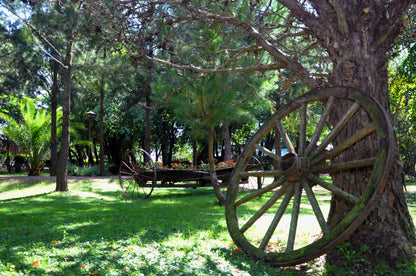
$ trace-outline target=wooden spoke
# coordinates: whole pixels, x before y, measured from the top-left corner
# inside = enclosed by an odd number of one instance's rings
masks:
[[[307,105],[306,103],[302,103],[301,108],[301,115],[300,113],[301,118],[300,131],[299,141],[298,150],[298,154],[303,155],[304,151],[305,151],[306,141],[306,137],[307,117]]]
[[[276,188],[282,185],[282,184],[287,180],[283,177],[275,181],[271,184],[261,189],[257,190],[242,198],[235,202],[235,206],[238,206],[245,203],[250,201],[256,198],[261,196],[266,193],[271,191]]]
[[[135,183],[133,179],[129,180],[125,183],[127,184],[125,188],[127,192],[128,191],[132,191],[134,194],[134,191]]]
[[[141,187],[142,193],[144,198],[148,198],[152,192],[154,187],[156,184],[156,168],[149,154],[145,151],[141,149],[133,149],[126,153],[122,160],[119,170],[119,176],[120,186],[126,198],[134,198],[140,195],[139,191],[139,187]],[[151,171],[147,169],[144,163],[144,155],[148,156],[152,166],[153,166],[153,174],[152,185],[147,185],[146,182],[151,179],[147,178],[144,178],[141,172],[144,171]]]
[[[355,196],[343,190],[332,184],[326,182],[320,178],[310,173],[307,175],[307,179],[313,183],[315,183],[334,193],[340,197],[354,204],[357,204],[359,199]]]
[[[293,251],[295,240],[298,222],[299,212],[300,208],[300,204],[302,189],[302,187],[298,181],[295,186],[295,192],[293,205],[291,219],[289,233],[287,245],[286,251]]]
[[[330,96],[327,101],[325,108],[313,135],[311,138],[311,142],[310,143],[305,150],[304,155],[308,155],[315,146],[317,143],[321,135],[322,131],[324,127],[327,122],[328,118],[333,106],[335,98],[334,96]]]
[[[322,162],[324,160],[332,158],[336,156],[341,152],[345,150],[353,145],[374,131],[375,131],[375,127],[374,123],[371,123],[362,129],[354,135],[348,139],[342,142],[334,148],[331,150],[317,157],[310,162],[313,164],[318,164]]]
[[[280,135],[281,135],[286,146],[291,153],[295,153],[295,150],[292,143],[291,142],[287,133],[284,129],[284,128],[280,120],[276,120],[276,125],[279,131]]]
[[[321,228],[323,233],[325,234],[329,233],[329,228],[324,217],[318,202],[316,199],[315,195],[307,181],[303,180],[302,185],[307,194],[308,198],[316,217],[319,224]]]
[[[274,217],[270,225],[269,226],[267,231],[259,247],[261,250],[265,250],[265,249],[271,238],[276,229],[276,228],[280,221],[292,197],[294,192],[293,185],[292,185],[289,190],[286,194]]]
[[[274,205],[276,201],[280,199],[286,192],[288,188],[289,184],[287,183],[281,187],[279,191],[274,194],[255,214],[250,218],[240,230],[243,233],[249,229],[262,215]]]
[[[254,177],[258,176],[263,177],[280,176],[284,174],[284,172],[280,170],[269,170],[265,171],[249,171],[241,172],[240,175],[241,178],[250,177],[250,176]]]
[[[255,144],[254,147],[273,159],[279,161],[281,160],[281,157],[275,154],[266,148],[263,147],[257,144]]]
[[[131,162],[127,162],[123,161],[122,164],[122,168],[121,172],[123,172],[123,173],[132,175],[134,174],[134,170],[133,166],[130,166]]]
[[[334,173],[338,171],[346,170],[350,169],[366,167],[369,167],[374,165],[376,160],[375,158],[370,158],[366,159],[354,160],[353,161],[334,163],[317,166],[313,166],[310,171],[310,172],[315,173]]]
[[[127,171],[123,170],[119,172],[123,175],[132,176],[135,174],[130,171]]]
[[[340,120],[338,123],[332,130],[320,145],[311,153],[310,158],[312,158],[318,154],[319,154],[325,150],[325,149],[334,139],[345,126],[360,107],[360,104],[354,102],[347,112]]]

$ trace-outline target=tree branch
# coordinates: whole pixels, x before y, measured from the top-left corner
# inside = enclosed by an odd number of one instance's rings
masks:
[[[217,22],[222,22],[227,24],[231,24],[242,29],[244,33],[246,33],[253,37],[260,46],[279,62],[275,68],[270,68],[270,70],[275,69],[286,68],[297,75],[307,87],[313,88],[318,86],[317,80],[313,78],[307,69],[297,60],[286,54],[264,37],[254,26],[247,22],[232,16],[228,16],[213,14],[202,10],[198,8],[186,6],[185,8],[197,15],[198,20],[211,20]],[[284,0],[278,2],[285,2],[299,9],[298,12],[304,11],[302,7],[298,5],[296,1]],[[310,14],[303,12],[304,16],[310,16]],[[241,72],[250,72],[248,71],[238,71]],[[197,72],[203,72],[202,70]],[[262,67],[267,70],[269,69]]]
[[[334,9],[337,15],[338,22],[338,26],[341,31],[343,34],[347,34],[348,32],[348,25],[346,20],[345,15],[340,6],[340,4],[338,0],[329,0],[329,2]]]
[[[145,55],[146,56],[142,56],[142,57],[152,62],[155,62],[177,69],[197,72],[205,74],[218,74],[239,73],[261,71],[277,70],[278,69],[285,68],[285,66],[279,63],[275,63],[267,65],[259,64],[252,66],[243,67],[225,68],[220,68],[210,69],[204,68],[190,64],[188,65],[184,65],[175,63],[162,59]]]

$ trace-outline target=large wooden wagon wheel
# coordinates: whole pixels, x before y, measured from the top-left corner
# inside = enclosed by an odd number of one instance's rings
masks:
[[[149,153],[142,149],[133,149],[126,153],[123,158],[119,168],[119,179],[121,188],[124,194],[128,198],[133,198],[141,196],[148,198],[151,194],[156,184],[157,176],[156,167]],[[145,154],[150,161],[147,163],[145,163]],[[152,184],[148,184],[149,181]]]
[[[387,179],[392,162],[393,140],[392,128],[387,114],[376,100],[352,88],[334,87],[310,92],[293,100],[282,107],[266,121],[248,143],[233,172],[227,192],[226,217],[229,232],[236,245],[254,258],[281,266],[302,263],[324,254],[345,240],[365,219],[376,203]],[[331,175],[354,170],[367,172],[368,180],[364,191],[358,193],[339,188],[331,183]],[[333,196],[351,205],[350,211],[334,225],[329,225],[326,218],[329,210],[329,202]],[[252,172],[245,169],[249,159],[260,153],[267,155],[276,165],[272,168],[264,171]],[[260,176],[273,180],[259,190],[246,192],[239,189],[240,179]],[[376,139],[377,147],[368,157],[355,158],[351,153],[364,139]],[[266,145],[266,137],[279,133],[289,153],[283,157],[271,147]],[[351,127],[354,116],[364,116],[369,123],[359,129]],[[336,121],[332,115],[340,105],[346,108],[346,112]],[[353,133],[349,135],[337,136],[347,129]]]

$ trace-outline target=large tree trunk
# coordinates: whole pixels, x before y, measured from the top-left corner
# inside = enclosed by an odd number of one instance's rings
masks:
[[[66,55],[64,63],[65,66],[63,75],[64,85],[63,108],[62,136],[61,140],[61,144],[59,152],[57,168],[56,185],[56,191],[68,191],[67,174],[67,169],[69,152],[70,138],[70,112],[71,104],[70,106],[71,96],[71,84],[72,50],[72,41],[67,43]]]
[[[59,65],[55,61],[51,61],[51,65],[53,72],[52,80],[51,97],[51,148],[50,171],[50,176],[56,176],[56,172],[58,156],[57,147],[57,96],[59,91],[58,78]]]
[[[390,115],[389,105],[388,78],[386,67],[388,46],[390,47],[391,39],[380,44],[380,32],[389,32],[388,25],[377,24],[376,18],[370,23],[371,17],[382,19],[383,14],[371,14],[367,21],[356,17],[364,17],[368,14],[356,13],[357,7],[344,7],[349,21],[355,24],[353,28],[341,28],[335,24],[326,26],[326,32],[319,34],[320,38],[330,43],[325,45],[333,62],[334,71],[330,79],[330,84],[340,86],[352,86],[376,98]],[[354,250],[358,253],[365,245],[368,255],[366,259],[376,265],[381,262],[392,267],[406,259],[414,260],[415,232],[413,223],[409,213],[403,191],[404,183],[403,172],[398,149],[396,148],[394,161],[388,181],[378,203],[361,226],[352,234],[348,240]],[[340,173],[333,176],[334,184],[354,194],[363,190],[367,182],[368,176],[367,172],[363,170]],[[370,138],[346,151],[340,159],[352,156],[357,159],[361,159],[369,152],[376,150],[375,139]],[[337,222],[349,209],[348,205],[339,198],[335,197],[331,199],[331,207],[328,221],[330,225]],[[344,129],[339,138],[341,140],[368,123],[365,114],[359,114]],[[335,250],[327,259],[331,262],[336,262],[344,258],[343,254],[337,254]],[[344,113],[347,107],[337,106],[338,113],[332,115],[334,119]]]

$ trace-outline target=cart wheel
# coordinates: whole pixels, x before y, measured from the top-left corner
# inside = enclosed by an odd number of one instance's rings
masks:
[[[392,128],[386,112],[374,99],[352,88],[334,87],[310,92],[295,99],[282,107],[272,115],[249,141],[232,174],[227,193],[226,210],[226,217],[228,229],[232,238],[238,247],[256,259],[282,266],[306,262],[327,252],[345,240],[365,219],[377,201],[387,179],[392,162],[393,142]],[[348,170],[358,170],[367,172],[368,179],[367,184],[363,191],[349,191],[331,184],[330,178]],[[334,196],[350,207],[350,211],[336,222],[328,223],[329,202]],[[250,171],[246,168],[252,156],[265,155],[276,164],[274,168],[263,171]],[[271,179],[268,184],[264,184],[261,190],[245,192],[239,189],[241,179],[258,176]],[[365,157],[357,157],[354,150],[365,139],[376,139],[378,148],[367,152]],[[289,152],[282,157],[267,142],[277,131],[280,135]],[[349,108],[342,117],[336,120],[329,115],[335,113],[335,105]],[[351,122],[354,116],[367,119],[368,123],[360,129],[356,129]],[[341,132],[349,133],[348,138],[342,141],[337,135]]]
[[[151,194],[156,184],[157,176],[156,167],[149,153],[142,149],[133,149],[126,153],[122,160],[119,170],[119,179],[121,188],[124,194],[128,198],[133,198],[141,196],[148,198]],[[150,163],[146,164],[144,163],[145,155],[149,156]],[[151,185],[146,183],[151,180]]]

